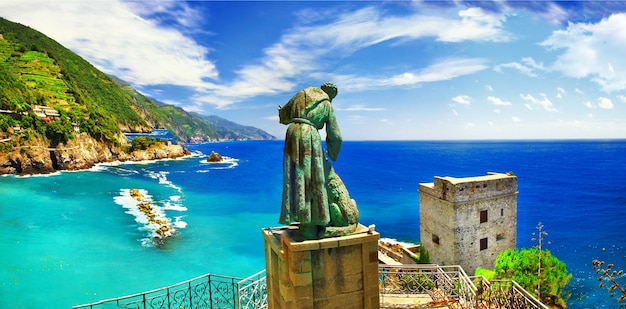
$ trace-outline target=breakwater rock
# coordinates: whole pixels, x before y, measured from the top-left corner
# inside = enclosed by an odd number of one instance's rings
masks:
[[[188,150],[179,145],[168,144],[158,144],[144,150],[138,150],[128,153],[121,147],[108,143],[98,141],[84,133],[80,133],[66,143],[51,147],[42,139],[33,138],[27,141],[15,141],[11,151],[0,151],[0,174],[16,174],[20,175],[41,174],[48,174],[60,170],[75,170],[88,169],[99,163],[118,161],[141,161],[183,157],[190,154]]]
[[[144,215],[148,223],[148,226],[151,226],[156,238],[159,240],[172,236],[175,230],[171,227],[169,221],[162,213],[157,211],[155,207],[152,206],[149,200],[145,199],[143,195],[140,190],[136,189],[130,189],[129,192],[130,196],[138,202],[137,207],[140,212]],[[161,242],[157,242],[158,245]]]

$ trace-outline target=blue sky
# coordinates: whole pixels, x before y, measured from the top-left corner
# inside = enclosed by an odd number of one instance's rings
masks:
[[[77,53],[103,71],[126,80],[147,96],[197,112],[220,116],[236,122],[261,128],[282,139],[286,128],[278,123],[277,108],[306,86],[332,81],[339,87],[339,94],[333,103],[344,140],[412,140],[626,138],[626,1],[574,1],[348,1],[221,1],[19,0],[0,0],[0,16],[39,30]]]

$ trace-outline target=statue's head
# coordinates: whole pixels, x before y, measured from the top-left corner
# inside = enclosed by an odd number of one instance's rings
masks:
[[[329,97],[331,101],[335,98],[338,92],[336,85],[331,82],[324,82],[320,87]]]

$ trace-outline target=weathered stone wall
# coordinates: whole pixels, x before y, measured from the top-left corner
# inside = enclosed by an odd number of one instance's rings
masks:
[[[442,265],[452,265],[456,264],[455,257],[455,245],[454,223],[455,213],[453,204],[439,198],[442,192],[436,193],[434,189],[434,183],[428,184],[420,184],[420,194],[419,198],[420,204],[420,245],[423,245],[429,253],[431,263]],[[435,243],[438,239],[439,244]]]
[[[464,178],[442,177],[435,177],[434,183],[420,184],[420,234],[421,242],[430,253],[431,262],[443,265],[457,264],[462,266],[468,274],[472,275],[477,267],[493,268],[498,253],[507,249],[516,247],[516,233],[517,211],[516,203],[517,193],[517,177],[505,174],[490,174],[486,176]],[[439,246],[433,242],[432,235],[439,235]],[[486,248],[481,248],[481,239],[487,239]]]
[[[296,309],[311,308],[319,309],[330,308],[380,308],[379,299],[378,274],[378,242],[380,235],[375,232],[368,232],[367,228],[361,226],[359,231],[352,235],[320,239],[320,240],[295,241],[290,237],[286,228],[280,229],[264,229],[268,301],[268,309],[281,309],[292,308]]]

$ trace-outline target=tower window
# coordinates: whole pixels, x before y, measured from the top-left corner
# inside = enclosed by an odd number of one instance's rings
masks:
[[[484,238],[480,239],[480,250],[483,251],[481,250],[486,250],[488,247],[488,238]]]
[[[439,236],[435,234],[432,234],[432,242],[435,244],[439,245],[440,243]]]
[[[504,216],[504,211],[502,207],[501,212],[501,216]]]
[[[483,223],[488,221],[488,210],[484,210],[480,211],[480,223]]]
[[[496,237],[496,241],[498,241],[502,240],[506,238],[504,233],[499,233],[501,234],[497,234]]]

